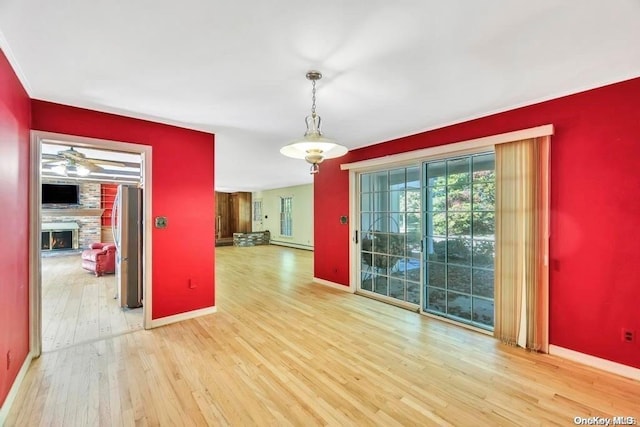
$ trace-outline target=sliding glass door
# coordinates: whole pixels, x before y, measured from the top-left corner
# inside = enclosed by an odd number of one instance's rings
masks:
[[[383,298],[390,298],[418,306],[420,302],[421,256],[421,191],[419,166],[369,173],[364,173],[359,175],[360,235],[360,281],[358,290],[364,293],[370,293]]]
[[[425,257],[424,280],[425,288],[423,304],[424,311],[490,330],[494,327],[494,292],[495,214],[495,164],[493,152],[424,163],[424,219]]]
[[[359,256],[360,278],[358,291],[385,299],[389,298],[420,307],[425,312],[489,330],[493,329],[494,315],[495,191],[495,166],[494,153],[490,152],[424,162],[421,166],[406,167],[359,174],[358,186],[359,216]]]

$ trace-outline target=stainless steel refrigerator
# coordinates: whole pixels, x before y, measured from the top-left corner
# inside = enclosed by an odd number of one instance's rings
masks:
[[[143,300],[142,245],[142,221],[143,215],[142,190],[134,185],[119,185],[114,203],[112,215],[112,230],[117,249],[116,254],[116,277],[117,281],[116,292],[120,306],[124,308],[134,308],[142,306]]]

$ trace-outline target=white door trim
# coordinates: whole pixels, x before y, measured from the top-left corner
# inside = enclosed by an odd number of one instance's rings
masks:
[[[476,152],[480,149],[492,147],[496,145],[527,139],[553,135],[554,131],[553,125],[549,124],[536,127],[463,141],[448,143],[441,145],[379,157],[348,163],[340,164],[341,170],[355,170],[361,172],[389,168],[400,167],[413,164],[427,159],[434,160],[440,157],[448,157],[452,155],[461,155]]]
[[[40,222],[41,212],[41,176],[40,167],[41,145],[44,140],[66,143],[75,146],[123,152],[141,155],[141,167],[144,209],[143,240],[143,274],[144,286],[143,326],[146,330],[152,327],[152,223],[152,146],[145,145],[40,131],[31,131],[29,214],[30,233],[29,242],[29,303],[30,319],[29,323],[30,335],[30,352],[36,357],[40,355],[42,350],[41,299],[41,251],[40,246],[41,226]]]

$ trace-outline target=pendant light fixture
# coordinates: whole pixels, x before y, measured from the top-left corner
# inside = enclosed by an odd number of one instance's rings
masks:
[[[300,159],[304,159],[311,164],[310,173],[315,174],[319,172],[319,165],[324,159],[340,157],[348,152],[347,148],[324,136],[321,131],[321,118],[316,112],[316,81],[322,79],[322,74],[318,71],[312,70],[306,73],[306,78],[312,82],[312,100],[311,115],[306,116],[305,120],[307,129],[303,137],[294,141],[280,149],[281,154],[290,157]]]

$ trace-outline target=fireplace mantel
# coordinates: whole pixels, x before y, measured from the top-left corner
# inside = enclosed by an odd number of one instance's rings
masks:
[[[74,222],[61,222],[59,223],[43,223],[41,227],[42,227],[42,231],[50,231],[71,230],[78,230],[79,228],[78,224]]]
[[[78,208],[62,209],[42,209],[42,215],[45,216],[102,216],[104,209],[94,208]]]

